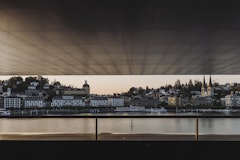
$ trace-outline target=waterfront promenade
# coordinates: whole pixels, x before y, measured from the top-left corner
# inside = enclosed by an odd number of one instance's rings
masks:
[[[10,109],[11,113],[11,116],[38,116],[57,115],[71,115],[82,114],[91,113],[89,114],[114,113],[141,113],[145,114],[150,113],[158,113],[156,112],[151,112],[150,108],[145,111],[120,111],[116,111],[116,108],[112,107],[100,107],[102,108],[96,107],[87,107],[83,108],[48,108],[28,109]],[[220,113],[227,114],[229,113],[234,114],[240,114],[240,108],[228,109],[222,107],[213,109],[211,108],[180,108],[170,107],[166,107],[164,108],[168,111],[165,113],[186,113],[186,114],[190,113],[209,114],[209,115],[214,114],[222,114]]]
[[[238,113],[230,114],[200,114],[185,112],[172,114],[168,113],[160,114],[131,113],[102,112],[104,114],[98,113],[87,113],[75,114],[75,110],[60,110],[52,110],[51,114],[43,114],[47,110],[38,110],[38,112],[42,114],[36,114],[37,112],[32,110],[28,110],[28,114],[20,114],[22,112],[19,112],[11,117],[6,117],[5,121],[2,121],[2,132],[0,132],[0,140],[24,140],[57,141],[124,141],[240,141],[240,134],[238,130],[234,128],[239,122],[232,118],[236,118],[238,120],[240,117]],[[108,128],[112,128],[115,124],[115,118],[124,118],[124,122],[122,126],[118,123],[127,132],[119,133],[113,130],[109,132],[104,130],[103,124],[111,124]],[[139,125],[137,127],[139,117],[142,121],[141,124],[144,122],[146,129],[149,124],[155,124],[152,129],[159,128],[159,132],[151,133],[151,130],[145,130],[144,128],[141,132],[129,133],[133,126],[140,130],[139,126],[144,127],[143,125]],[[92,129],[90,133],[85,133],[79,129],[73,129],[82,126],[84,121],[80,122],[80,118],[91,120],[91,124],[88,124],[88,127],[92,126]],[[205,127],[210,124],[212,128],[215,128],[214,126],[220,126],[220,128],[216,128],[213,132],[209,132],[211,128],[205,129],[205,132],[198,131],[198,122],[196,118],[200,119],[200,126]],[[230,122],[228,118],[232,119],[231,124],[233,131],[229,132],[225,132],[224,128],[229,129]],[[45,123],[48,127],[49,131],[45,130],[38,130],[42,125],[43,129]],[[149,121],[149,118],[160,119],[167,121]],[[52,127],[57,128],[66,128],[64,129],[55,131],[51,129]],[[174,127],[174,123],[180,132],[170,129]],[[21,127],[16,127],[18,121]],[[228,124],[221,127],[221,125],[226,123]],[[168,128],[163,127],[168,124]],[[8,130],[8,128],[12,128],[12,131]],[[186,131],[182,128],[187,127]],[[109,121],[100,121],[106,119]],[[210,119],[215,119],[214,121],[210,121]],[[223,121],[221,123],[218,118]],[[134,123],[131,119],[135,119]],[[20,123],[21,120],[25,123]],[[34,126],[40,126],[37,128]],[[187,129],[190,126],[190,130]],[[19,121],[15,120],[19,119]]]
[[[40,134],[32,134],[30,133],[26,134],[22,133],[20,134],[16,133],[12,133],[10,134],[0,134],[0,140],[5,140],[30,141],[34,140],[35,141],[67,141],[140,141],[192,141],[240,141],[240,135],[199,135],[197,140],[195,135],[178,134],[180,135],[173,134],[118,134],[106,133],[102,133],[97,136],[97,140],[95,134],[72,133],[60,133],[56,134],[52,133]]]

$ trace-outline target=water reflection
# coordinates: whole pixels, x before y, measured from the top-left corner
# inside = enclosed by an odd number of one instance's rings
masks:
[[[240,118],[201,118],[199,121],[199,133],[202,134],[236,134],[240,134]]]
[[[107,133],[116,134],[160,134],[167,135],[165,134],[174,135],[195,135],[196,131],[196,118],[181,118],[176,118],[98,118],[98,135]],[[55,134],[62,133],[72,133],[95,134],[96,129],[95,122],[95,118],[25,118],[21,119],[7,118],[0,118],[0,137],[2,133],[3,134],[21,133],[28,134],[42,134],[51,133]],[[199,118],[199,135],[240,135],[240,118]]]

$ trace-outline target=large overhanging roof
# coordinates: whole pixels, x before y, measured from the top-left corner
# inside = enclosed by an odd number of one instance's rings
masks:
[[[141,0],[63,0],[0,0],[0,75],[151,75],[174,74],[240,74],[240,7],[235,3],[230,2],[210,4],[208,1],[194,1],[186,3],[181,1]]]

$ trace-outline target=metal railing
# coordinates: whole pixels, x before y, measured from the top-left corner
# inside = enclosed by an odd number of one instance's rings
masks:
[[[195,131],[194,135],[195,137],[195,141],[199,141],[200,140],[199,137],[202,136],[199,132],[199,120],[206,118],[240,118],[240,115],[105,115],[97,114],[93,114],[91,115],[60,115],[36,116],[10,116],[12,117],[4,116],[0,117],[1,118],[44,118],[86,118],[95,119],[95,141],[99,141],[99,119],[112,118],[144,118],[142,119],[151,118],[161,118],[159,119],[168,118],[174,118],[178,119],[185,118],[191,118],[195,119],[196,123],[195,124]],[[227,141],[229,136],[230,137],[232,136],[230,135],[226,135],[225,137]],[[239,138],[235,139],[235,140],[239,141],[240,137],[240,133],[236,134],[239,135]],[[141,139],[142,138],[138,139],[141,140]],[[155,140],[158,141],[158,139]]]

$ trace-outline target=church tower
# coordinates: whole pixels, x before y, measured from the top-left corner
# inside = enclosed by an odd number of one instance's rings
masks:
[[[214,90],[211,79],[211,74],[210,76],[209,83],[207,89],[207,95],[210,96],[214,96]]]
[[[85,79],[85,84],[83,84],[83,88],[86,92],[87,95],[91,94],[90,93],[90,88],[89,83],[88,85],[86,80]]]
[[[204,97],[207,95],[207,91],[205,79],[205,75],[204,74],[203,81],[201,89],[201,96]]]
[[[205,81],[205,76],[203,77],[203,81],[201,89],[201,95],[202,97],[209,96],[211,97],[214,96],[214,89],[211,78],[211,74],[210,76],[209,82],[208,86]]]

